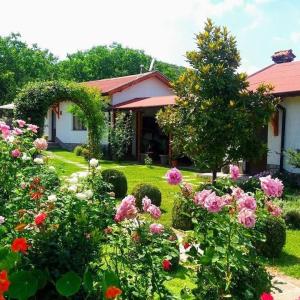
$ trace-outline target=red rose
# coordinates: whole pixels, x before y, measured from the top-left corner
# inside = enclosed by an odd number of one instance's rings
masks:
[[[165,271],[169,271],[172,265],[170,261],[166,259],[165,258],[162,262],[162,266]]]
[[[260,296],[260,300],[274,300],[273,296],[269,293],[265,293],[265,292]]]
[[[10,281],[8,280],[7,271],[4,270],[0,272],[0,295],[1,295],[8,290],[10,285]]]
[[[11,249],[14,252],[23,252],[21,253],[25,254],[28,248],[27,240],[24,238],[17,238],[12,242]]]
[[[37,226],[42,225],[47,217],[47,214],[45,213],[41,213],[39,214],[35,217],[34,221]]]
[[[108,287],[105,293],[105,298],[108,299],[114,299],[118,296],[122,294],[122,290],[114,286],[109,286],[111,287]]]
[[[189,248],[191,246],[190,243],[186,242],[183,244],[183,246],[185,250]]]

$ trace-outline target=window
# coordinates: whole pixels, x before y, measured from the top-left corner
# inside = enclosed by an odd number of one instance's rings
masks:
[[[78,117],[73,115],[73,130],[86,130],[86,128],[83,123]]]

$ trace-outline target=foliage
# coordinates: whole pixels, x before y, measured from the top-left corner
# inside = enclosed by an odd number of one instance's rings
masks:
[[[241,62],[234,37],[229,34],[226,28],[217,27],[208,19],[203,32],[199,33],[196,38],[197,50],[186,53],[190,67],[175,83],[174,88],[177,95],[176,105],[160,111],[157,116],[159,124],[166,133],[172,133],[172,144],[193,160],[198,168],[209,168],[213,173],[213,181],[216,176],[216,172],[222,167],[234,161],[245,159],[257,158],[265,149],[257,136],[258,130],[267,125],[278,101],[270,93],[271,88],[267,86],[260,86],[255,92],[247,90],[247,75],[236,72]]]
[[[125,196],[128,188],[127,179],[124,173],[118,170],[114,169],[107,169],[102,172],[102,174],[103,180],[111,185],[111,191],[115,193],[115,197],[117,198],[121,198]]]
[[[289,211],[285,214],[284,219],[287,226],[292,229],[300,229],[300,211],[296,210],[292,210],[290,211]]]
[[[141,66],[142,64],[147,70],[150,65],[152,58],[143,51],[124,47],[121,44],[115,43],[109,46],[97,46],[85,51],[81,51],[68,55],[66,59],[62,61],[58,64],[59,72],[64,79],[80,82],[92,80],[125,76],[135,74],[139,74]],[[159,61],[155,61],[155,70],[159,70],[161,72],[171,80],[176,80],[185,68]]]
[[[270,217],[257,224],[258,230],[265,235],[265,241],[259,241],[256,246],[259,253],[266,257],[271,258],[278,257],[281,253],[284,246],[286,242],[286,227],[283,219],[279,218]]]
[[[30,81],[41,80],[49,80],[57,77],[57,67],[56,69],[57,58],[47,50],[41,50],[35,43],[33,46],[29,47],[25,42],[21,41],[19,34],[12,34],[5,37],[0,37],[0,55],[1,59],[0,64],[0,104],[8,103],[13,100],[17,92],[17,90]]]
[[[110,131],[109,136],[110,143],[112,156],[114,160],[121,160],[125,156],[128,151],[129,147],[131,144],[133,136],[133,129],[132,125],[133,121],[132,112],[127,113],[121,112],[117,112],[114,120],[110,127]]]
[[[154,185],[141,183],[142,184],[138,184],[133,188],[132,193],[132,194],[136,199],[136,204],[139,209],[143,208],[142,207],[142,199],[147,196],[149,198],[152,200],[152,203],[159,207],[160,207],[161,203],[161,193],[159,189],[155,186]]]
[[[81,156],[83,151],[83,147],[79,145],[75,147],[73,151],[76,156]]]
[[[51,105],[58,103],[67,99],[77,105],[85,113],[88,124],[89,149],[92,156],[100,156],[100,143],[104,128],[104,109],[105,103],[100,96],[98,91],[75,83],[62,81],[50,81],[48,82],[30,83],[19,92],[14,102],[15,104],[15,114],[16,118],[23,119],[39,125],[39,132],[41,135],[44,127],[44,120],[48,110]]]
[[[151,157],[150,158],[149,154],[146,154],[144,160],[144,162],[147,167],[151,167],[153,163],[153,161]]]
[[[176,229],[185,230],[191,230],[193,229],[193,225],[192,221],[190,217],[191,213],[191,209],[189,203],[185,198],[178,194],[174,201],[174,205],[172,211],[172,227]]]
[[[286,151],[288,156],[288,163],[296,168],[300,168],[300,152],[290,149]]]

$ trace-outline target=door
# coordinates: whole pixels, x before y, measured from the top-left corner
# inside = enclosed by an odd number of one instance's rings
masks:
[[[56,114],[52,109],[51,116],[51,141],[55,142],[56,138]]]

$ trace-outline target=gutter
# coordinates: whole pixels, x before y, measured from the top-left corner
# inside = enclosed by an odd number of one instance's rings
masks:
[[[284,170],[283,166],[284,160],[285,141],[285,136],[286,118],[286,108],[281,105],[277,105],[278,109],[282,111],[282,115],[281,132],[281,140],[280,157],[280,166],[279,168],[280,172],[283,172]]]

